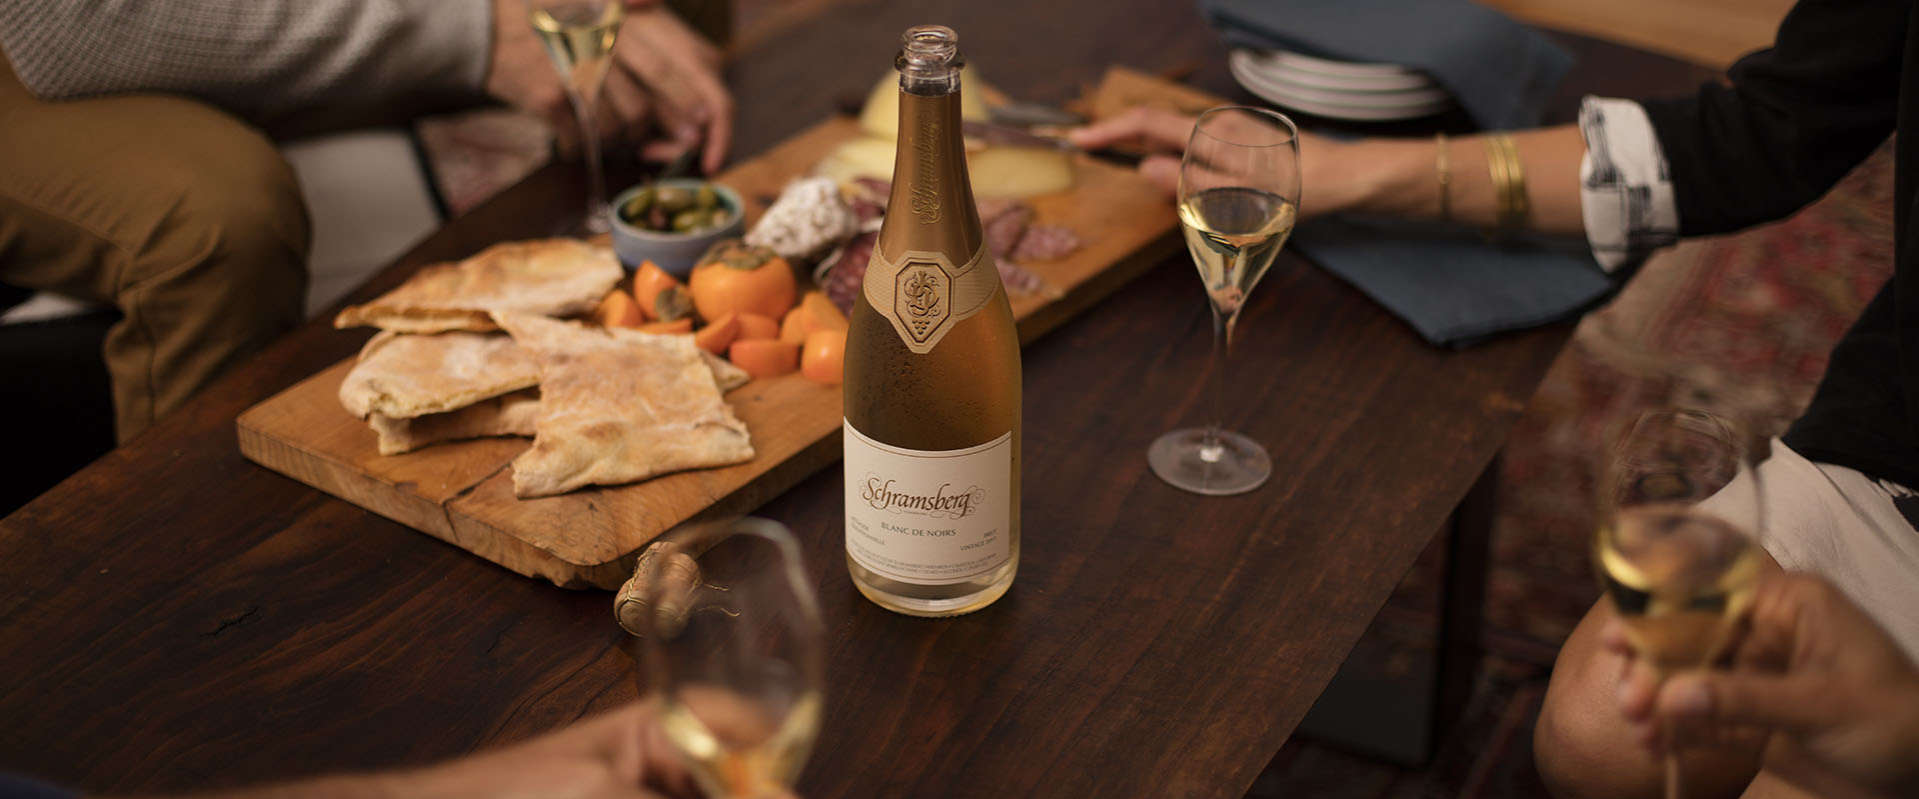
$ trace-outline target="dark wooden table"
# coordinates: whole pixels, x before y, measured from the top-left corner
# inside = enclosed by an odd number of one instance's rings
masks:
[[[840,471],[830,468],[765,506],[803,539],[828,618],[829,688],[824,733],[800,786],[807,796],[1239,796],[1289,735],[1389,593],[1496,452],[1570,331],[1561,324],[1458,352],[1435,350],[1353,290],[1293,257],[1277,265],[1246,310],[1229,423],[1264,442],[1275,457],[1272,483],[1248,496],[1208,500],[1171,489],[1150,475],[1142,453],[1153,436],[1200,415],[1208,331],[1198,285],[1181,255],[1027,350],[1025,547],[1019,583],[994,607],[956,620],[924,621],[886,613],[857,595],[842,567]],[[353,351],[367,335],[314,323],[290,335],[165,422],[0,522],[0,765],[95,790],[181,790],[333,770],[421,763],[528,736],[633,698],[636,689],[603,593],[565,591],[512,573],[242,460],[232,422],[241,410]],[[742,105],[739,153],[754,153],[819,118],[886,68],[899,30],[925,20],[953,24],[996,84],[1029,99],[1064,100],[1115,62],[1157,71],[1195,64],[1197,82],[1228,93],[1221,48],[1186,3],[1077,1],[1046,4],[892,3],[826,2],[740,55],[731,76]],[[578,176],[554,166],[444,229],[349,299],[357,302],[394,286],[421,263],[464,256],[499,239],[531,234],[573,207]],[[1662,59],[1570,37],[1583,62],[1555,112],[1565,120],[1579,91],[1681,90],[1705,73]]]

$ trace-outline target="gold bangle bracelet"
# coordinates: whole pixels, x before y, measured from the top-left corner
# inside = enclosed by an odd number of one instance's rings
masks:
[[[1451,169],[1448,138],[1445,133],[1441,132],[1435,135],[1436,153],[1436,173],[1439,192],[1438,200],[1439,220],[1444,221],[1451,221],[1450,200]]]
[[[1529,221],[1530,207],[1522,161],[1515,140],[1510,136],[1503,135],[1498,137],[1505,152],[1508,168],[1511,196],[1508,204],[1511,214],[1508,220],[1510,229],[1517,230],[1525,228]]]
[[[1529,205],[1524,182],[1524,175],[1516,143],[1508,134],[1494,134],[1485,140],[1489,173],[1496,195],[1496,230],[1501,233],[1508,233],[1525,227],[1529,213]]]

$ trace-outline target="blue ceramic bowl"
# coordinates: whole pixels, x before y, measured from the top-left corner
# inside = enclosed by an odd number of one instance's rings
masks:
[[[610,220],[613,246],[623,266],[629,271],[636,269],[642,262],[650,260],[667,272],[683,280],[689,274],[699,257],[716,241],[740,236],[744,229],[741,198],[734,190],[724,185],[698,179],[665,179],[659,182],[633,186],[617,195],[607,209]],[[643,229],[629,224],[622,219],[617,210],[643,189],[653,185],[693,189],[709,184],[714,188],[721,204],[732,211],[732,218],[727,224],[702,231],[683,233],[665,233]]]

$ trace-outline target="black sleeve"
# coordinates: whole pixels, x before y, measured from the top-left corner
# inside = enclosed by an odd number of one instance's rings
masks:
[[[1910,9],[1908,3],[1883,0],[1801,0],[1783,20],[1773,47],[1747,55],[1729,69],[1730,86],[1709,82],[1692,97],[1642,102],[1655,129],[1673,179],[1681,235],[1690,236],[1731,231],[1784,217],[1817,199],[1878,146],[1895,129],[1903,52]]]

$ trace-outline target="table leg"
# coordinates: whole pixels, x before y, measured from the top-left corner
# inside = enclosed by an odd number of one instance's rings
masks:
[[[1497,488],[1501,459],[1495,455],[1450,517],[1446,543],[1433,704],[1437,711],[1432,717],[1432,741],[1440,740],[1446,731],[1459,721],[1472,697],[1481,656],[1481,637]]]
[[[1480,634],[1496,491],[1500,462],[1495,456],[1449,516],[1434,545],[1443,547],[1438,601],[1439,617],[1433,649],[1417,648],[1423,662],[1410,668],[1382,669],[1383,664],[1406,646],[1370,629],[1298,728],[1298,735],[1404,766],[1417,767],[1429,762],[1438,743],[1458,723],[1473,695],[1480,658]]]

